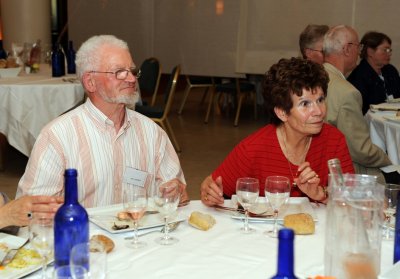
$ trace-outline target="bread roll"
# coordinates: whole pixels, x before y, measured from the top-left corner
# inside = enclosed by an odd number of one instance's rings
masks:
[[[285,227],[293,229],[295,232],[295,234],[302,234],[300,235],[313,234],[315,231],[315,224],[313,219],[311,215],[306,213],[297,213],[299,214],[294,214],[286,215],[284,218],[284,225]]]
[[[210,215],[208,214],[204,214],[200,212],[196,211],[195,211],[191,213],[189,220],[189,224],[198,229],[206,231],[213,227],[216,222],[214,218]]]
[[[93,251],[99,251],[99,249],[97,248],[99,245],[108,253],[112,251],[115,245],[113,241],[111,239],[104,235],[93,235],[90,240],[90,250]]]

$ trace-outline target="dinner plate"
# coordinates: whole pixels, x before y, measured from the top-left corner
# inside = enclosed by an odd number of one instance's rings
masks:
[[[123,204],[117,204],[103,207],[91,208],[87,209],[89,216],[90,221],[108,232],[113,234],[126,232],[133,231],[133,225],[132,221],[121,221],[116,217],[119,212],[123,211]],[[164,225],[164,220],[161,214],[157,213],[155,214],[146,214],[140,219],[139,224],[138,230],[160,227]],[[170,222],[183,221],[188,218],[179,213],[179,209],[176,213],[176,217],[170,219]],[[119,230],[113,229],[114,224],[121,226],[122,225],[126,225],[130,227]]]
[[[306,197],[291,197],[287,203],[283,205],[278,214],[277,220],[281,222],[283,221],[284,216],[291,214],[303,213],[307,213],[311,215],[315,222],[318,221],[317,217],[313,208],[308,198]],[[259,197],[256,205],[254,206],[258,212],[256,213],[260,213],[260,208],[269,208],[268,210],[272,210],[267,202],[265,197]],[[275,218],[271,217],[262,218],[258,217],[249,217],[249,221],[256,222],[273,222]],[[236,212],[232,212],[232,218],[242,220],[244,219],[244,214]],[[235,198],[233,195],[232,197],[233,203]]]
[[[5,266],[0,268],[0,278],[5,279],[16,279],[21,278],[41,269],[42,267],[42,260],[34,257],[28,253],[27,255],[22,258],[27,262],[26,266],[21,268],[11,267],[8,265]],[[33,249],[31,248],[29,243],[22,248],[20,249],[24,249],[27,251],[32,251]],[[49,264],[55,260],[52,258],[48,260],[48,264]]]
[[[385,103],[373,105],[370,105],[371,110],[375,110],[390,111],[396,111],[400,109],[400,103],[396,102],[392,103]]]

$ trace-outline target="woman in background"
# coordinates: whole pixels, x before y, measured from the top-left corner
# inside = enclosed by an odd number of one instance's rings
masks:
[[[373,31],[366,33],[362,38],[360,43],[363,45],[360,55],[361,60],[359,64],[348,77],[348,81],[352,83],[361,93],[363,100],[363,113],[365,114],[368,110],[371,104],[377,104],[385,102],[394,98],[400,98],[400,80],[399,73],[395,67],[389,63],[392,55],[391,40],[386,34]]]

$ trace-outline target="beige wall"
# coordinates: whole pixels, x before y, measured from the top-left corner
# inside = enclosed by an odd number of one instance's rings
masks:
[[[163,72],[170,72],[173,66],[180,63],[185,73],[221,76],[233,76],[239,73],[263,73],[280,58],[299,55],[298,48],[298,36],[302,29],[309,23],[334,25],[343,24],[354,26],[361,36],[368,30],[376,30],[388,34],[393,40],[392,46],[394,50],[391,60],[396,67],[400,68],[400,39],[398,14],[400,14],[400,3],[396,0],[278,0],[107,0],[68,0],[69,22],[69,34],[77,48],[87,38],[96,34],[114,34],[128,42],[135,61],[139,65],[146,57],[155,56],[159,58],[163,67]],[[223,15],[216,14],[216,3],[224,3]]]

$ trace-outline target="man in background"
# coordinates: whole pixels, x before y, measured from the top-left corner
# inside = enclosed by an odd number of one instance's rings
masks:
[[[370,138],[368,126],[363,116],[362,109],[362,98],[360,92],[349,82],[345,78],[356,66],[358,57],[361,47],[359,41],[357,32],[349,26],[340,25],[332,28],[328,31],[324,38],[323,49],[325,60],[324,66],[329,75],[329,80],[327,98],[327,112],[326,121],[337,127],[345,135],[356,173],[378,175],[378,182],[385,183],[384,177],[379,168],[387,166],[392,164],[386,153],[372,142]]]
[[[299,44],[300,50],[304,59],[308,59],[321,65],[324,61],[324,57],[322,48],[324,36],[329,29],[328,25],[319,25],[311,24],[304,29],[300,35],[299,40]]]

